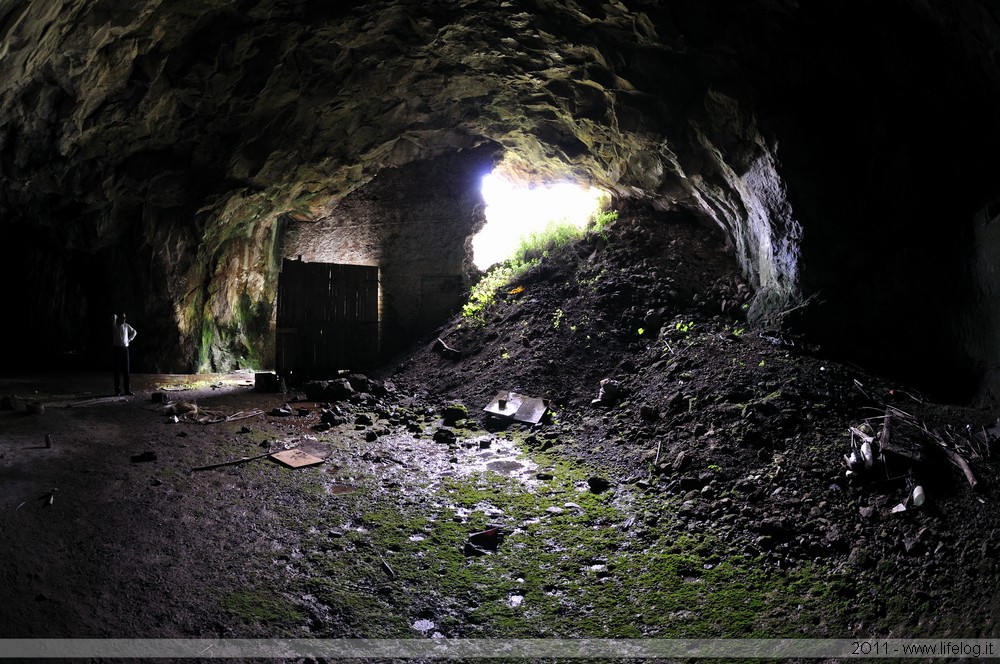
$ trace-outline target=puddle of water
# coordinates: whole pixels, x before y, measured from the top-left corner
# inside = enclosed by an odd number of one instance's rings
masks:
[[[491,439],[475,439],[474,443],[460,459],[457,470],[463,474],[469,474],[489,470],[497,473],[512,476],[533,475],[537,470],[537,465],[522,455],[521,451],[513,441],[500,438]]]
[[[421,632],[427,632],[434,629],[436,626],[432,621],[425,619],[418,619],[410,626],[414,629]]]
[[[525,468],[520,462],[511,460],[500,460],[498,461],[492,461],[486,464],[486,469],[502,474],[512,474]]]

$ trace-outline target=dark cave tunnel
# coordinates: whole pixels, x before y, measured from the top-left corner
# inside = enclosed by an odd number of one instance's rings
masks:
[[[4,44],[0,98],[0,276],[7,287],[6,369],[101,368],[105,362],[105,320],[123,308],[143,331],[144,351],[136,360],[138,371],[213,371],[274,367],[278,278],[283,259],[367,265],[381,269],[382,344],[385,356],[421,338],[455,311],[473,279],[466,242],[483,220],[477,178],[501,161],[512,172],[539,179],[570,175],[606,188],[620,204],[629,201],[660,210],[685,210],[728,237],[742,271],[755,290],[754,320],[804,335],[833,355],[910,381],[945,398],[964,399],[990,391],[1000,349],[995,234],[1000,84],[992,45],[1000,34],[997,11],[987,2],[794,5],[786,3],[524,2],[467,4],[352,3],[335,10],[266,0],[200,12],[167,7],[132,13],[107,0],[77,0],[59,17],[34,4],[4,5],[0,19]],[[427,311],[418,304],[437,291],[449,292]]]

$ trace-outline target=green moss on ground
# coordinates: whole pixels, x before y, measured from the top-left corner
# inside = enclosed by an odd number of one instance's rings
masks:
[[[299,610],[289,599],[266,588],[259,588],[231,592],[222,596],[219,601],[220,607],[229,614],[247,623],[254,623],[264,626],[274,624],[300,623],[303,619],[303,615]]]
[[[680,502],[635,494],[628,488],[595,494],[587,488],[588,469],[541,454],[534,459],[554,477],[530,487],[520,480],[489,472],[445,479],[432,493],[412,502],[386,500],[384,488],[363,485],[351,494],[330,498],[313,482],[301,489],[317,512],[302,550],[310,552],[297,566],[298,592],[310,594],[349,624],[349,631],[361,637],[418,636],[411,625],[418,616],[430,616],[436,630],[449,637],[532,637],[658,638],[803,636],[788,615],[831,616],[823,569],[807,565],[794,571],[767,569],[761,559],[743,556],[710,533],[689,533],[675,515]],[[469,534],[500,524],[506,536],[497,550],[485,555],[465,555]],[[626,528],[634,514],[658,514],[656,529]]]

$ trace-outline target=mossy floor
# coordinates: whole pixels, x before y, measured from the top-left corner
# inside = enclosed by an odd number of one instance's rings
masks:
[[[826,470],[792,479],[771,458],[735,471],[725,457],[691,461],[682,475],[700,480],[694,491],[650,463],[648,472],[630,478],[574,455],[583,426],[563,412],[558,423],[497,428],[469,419],[446,426],[443,411],[399,398],[344,405],[349,422],[320,431],[320,404],[303,400],[291,403],[292,416],[270,414],[293,395],[257,394],[247,387],[210,384],[177,394],[218,412],[264,411],[256,418],[208,425],[174,421],[146,396],[66,407],[64,394],[40,417],[4,415],[3,484],[0,529],[18,535],[7,539],[4,575],[14,602],[0,610],[0,619],[10,637],[479,639],[849,638],[869,625],[890,625],[898,636],[965,633],[968,613],[954,610],[966,585],[938,588],[907,582],[926,569],[926,557],[877,557],[872,546],[845,552],[820,546],[838,525],[826,515],[856,513],[869,499],[865,493],[831,493],[829,505],[819,499]],[[255,456],[291,446],[323,458],[322,464],[292,470],[266,457],[199,471],[202,466]],[[770,531],[773,513],[796,505],[818,515],[797,525],[804,539]],[[469,537],[495,528],[501,539]],[[981,562],[973,571],[987,579],[989,566]],[[950,574],[964,585],[972,571]],[[805,486],[814,498],[791,496]],[[934,514],[909,517],[916,526]],[[38,444],[52,432],[53,448]],[[886,534],[898,522],[881,523]]]
[[[726,532],[690,519],[680,496],[669,499],[629,484],[595,492],[587,481],[600,473],[546,452],[521,452],[519,471],[509,475],[483,468],[479,446],[451,448],[425,439],[397,439],[376,446],[386,457],[368,451],[372,464],[358,457],[359,446],[333,435],[325,437],[335,463],[292,471],[263,465],[234,470],[247,485],[270,482],[284,486],[286,500],[272,515],[292,536],[291,551],[263,551],[245,562],[259,582],[257,587],[221,595],[220,608],[261,632],[299,633],[304,625],[312,635],[375,638],[417,637],[478,638],[792,637],[819,633],[843,620],[831,596],[838,574],[820,565],[775,570],[726,541]],[[466,550],[471,534],[498,527],[502,536],[498,547]],[[494,438],[521,451],[521,432]],[[490,439],[479,432],[465,432],[474,440]]]

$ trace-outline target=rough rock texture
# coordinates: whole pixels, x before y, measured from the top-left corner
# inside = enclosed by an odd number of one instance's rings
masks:
[[[996,290],[988,274],[969,266],[995,249],[973,245],[976,218],[995,219],[998,125],[997,9],[984,0],[803,3],[782,0],[673,2],[572,0],[323,2],[304,0],[166,1],[67,0],[50,3],[0,2],[0,216],[6,241],[0,255],[12,306],[32,323],[11,333],[10,341],[34,350],[83,349],[92,357],[104,343],[103,322],[112,308],[126,308],[145,333],[144,365],[159,369],[223,368],[270,362],[276,270],[287,220],[329,220],[346,196],[367,186],[380,172],[489,144],[503,147],[507,169],[526,175],[575,174],[625,197],[647,198],[661,208],[684,207],[724,232],[757,296],[750,311],[760,320],[776,320],[814,294],[800,322],[821,340],[886,366],[908,366],[925,379],[965,377],[992,364],[997,353]]]

